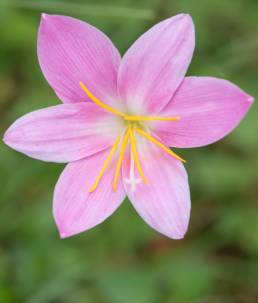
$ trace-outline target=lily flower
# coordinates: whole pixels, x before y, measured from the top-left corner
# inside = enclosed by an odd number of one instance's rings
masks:
[[[221,139],[235,128],[251,106],[253,98],[235,85],[225,80],[209,77],[184,77],[193,55],[195,43],[194,25],[190,16],[186,14],[181,14],[162,21],[151,28],[132,45],[122,58],[108,37],[91,25],[71,17],[43,14],[39,28],[37,49],[40,66],[46,79],[63,104],[34,111],[18,119],[5,133],[4,142],[12,148],[31,157],[45,161],[68,163],[57,182],[54,192],[53,214],[61,237],[65,238],[87,230],[99,224],[112,214],[120,205],[127,195],[136,210],[146,223],[162,234],[174,239],[179,239],[184,236],[188,227],[191,205],[187,173],[183,164],[184,160],[168,147],[186,148],[203,146]]]

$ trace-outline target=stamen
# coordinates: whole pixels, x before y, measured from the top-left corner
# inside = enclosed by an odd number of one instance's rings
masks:
[[[107,157],[102,167],[100,172],[95,181],[93,185],[90,187],[89,192],[93,192],[97,187],[108,166],[108,165],[112,159],[114,154],[116,151],[118,147],[120,141],[120,137],[122,137],[119,135],[116,140],[111,149],[110,152]]]
[[[130,130],[130,135],[131,149],[133,157],[135,161],[136,166],[140,176],[145,184],[147,184],[148,183],[146,178],[143,172],[139,159],[137,149],[136,141],[132,130]],[[132,161],[132,160],[133,159],[129,160]]]
[[[185,160],[179,156],[167,147],[153,137],[151,135],[139,128],[135,128],[135,132],[136,130],[138,133],[146,138],[152,142],[157,145],[162,149],[173,157],[183,162],[186,162],[186,160]]]
[[[129,125],[123,138],[115,172],[112,188],[115,192],[117,185],[117,183],[125,151],[129,138],[131,143],[131,157],[130,162],[135,161],[136,166],[139,174],[144,183],[147,184],[147,180],[143,172],[139,158],[137,149],[136,140],[133,132],[134,130],[152,142],[157,145],[166,152],[175,158],[183,162],[187,162],[156,139],[146,132],[140,128],[132,126],[129,122]],[[177,121],[181,118],[179,116],[171,117],[145,116],[137,115],[128,115],[106,104],[101,101],[94,95],[90,91],[85,85],[82,81],[79,82],[80,86],[87,96],[97,105],[109,112],[122,118],[127,121]],[[93,192],[97,187],[106,170],[116,151],[119,145],[121,136],[119,135],[116,140],[109,153],[102,167],[100,172],[95,181],[93,185],[90,187],[89,192]]]
[[[122,161],[124,156],[124,152],[128,142],[131,129],[131,126],[129,126],[125,134],[123,139],[119,156],[117,163],[116,169],[113,182],[113,186],[112,187],[114,192],[116,190],[117,184],[118,179],[121,167]]]
[[[180,119],[180,117],[179,116],[171,117],[161,117],[153,116],[127,115],[108,105],[99,100],[86,86],[82,81],[79,82],[80,86],[85,93],[94,103],[103,108],[111,113],[112,113],[123,118],[128,121],[155,121],[153,120],[162,121],[176,121]]]
[[[126,115],[123,113],[108,105],[107,105],[101,101],[89,91],[89,90],[85,85],[84,83],[80,81],[80,85],[82,89],[91,100],[99,106],[112,113],[116,115],[124,118]]]
[[[153,120],[162,121],[177,121],[181,118],[179,116],[171,117],[165,117],[149,116],[135,116],[125,115],[124,118],[125,120],[130,121],[155,121]]]

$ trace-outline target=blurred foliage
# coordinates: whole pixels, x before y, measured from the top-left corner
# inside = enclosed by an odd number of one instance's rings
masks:
[[[187,166],[191,186],[193,206],[189,232],[183,241],[170,240],[154,232],[140,219],[127,201],[122,206],[111,218],[93,230],[65,240],[60,240],[52,217],[51,204],[53,188],[64,165],[44,163],[28,158],[0,144],[0,176],[1,180],[0,203],[0,302],[63,303],[188,303],[258,303],[258,150],[258,107],[255,103],[246,118],[232,134],[220,142],[208,147],[181,151],[182,155],[188,160]],[[191,13],[196,26],[197,42],[195,55],[188,74],[195,75],[209,75],[226,78],[236,83],[254,96],[258,96],[258,0],[126,0],[52,1],[0,0],[0,23],[1,31],[0,54],[0,100],[1,120],[0,127],[2,132],[18,117],[33,110],[60,102],[42,76],[36,57],[36,36],[41,12],[65,14],[81,18],[95,25],[107,33],[123,53],[138,36],[157,21],[180,12]]]

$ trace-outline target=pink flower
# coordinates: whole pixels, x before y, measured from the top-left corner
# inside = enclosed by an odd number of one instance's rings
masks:
[[[190,212],[190,197],[187,174],[182,163],[184,161],[166,146],[183,148],[202,146],[212,143],[222,138],[234,129],[251,106],[253,98],[230,82],[212,77],[184,77],[191,60],[195,44],[194,27],[190,15],[181,14],[158,23],[144,34],[131,46],[122,59],[114,45],[101,31],[86,23],[69,17],[48,15],[43,14],[38,35],[38,57],[41,68],[48,82],[64,104],[35,111],[20,118],[8,129],[4,136],[4,142],[11,147],[31,157],[46,161],[57,162],[69,162],[61,175],[55,188],[53,212],[61,237],[68,237],[94,227],[112,214],[122,202],[127,195],[137,211],[146,223],[159,232],[174,239],[181,239],[187,230]]]

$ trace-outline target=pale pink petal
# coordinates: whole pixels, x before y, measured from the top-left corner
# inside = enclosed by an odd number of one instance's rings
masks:
[[[6,144],[14,149],[34,158],[47,161],[60,162],[68,162],[77,160],[93,154],[111,146],[114,142],[116,137],[121,130],[121,121],[113,115],[106,112],[101,108],[91,103],[76,103],[72,104],[63,104],[38,110],[25,115],[12,124],[5,134],[3,139]]]
[[[81,81],[99,98],[106,103],[117,103],[117,72],[121,59],[119,53],[112,43],[109,38],[96,28],[82,21],[70,17],[54,15],[49,15],[43,14],[41,20],[38,36],[38,57],[41,68],[47,80],[58,95],[64,102],[79,102],[88,99],[80,87],[79,82]]]
[[[147,179],[147,185],[142,182],[137,184],[135,190],[127,183],[130,176],[130,169],[129,152],[127,155],[123,168],[124,187],[129,198],[136,210],[147,224],[159,232],[173,239],[179,239],[183,238],[187,229],[190,215],[190,195],[187,174],[183,165],[177,160],[173,158],[162,150],[150,143],[138,138],[137,140],[140,159],[142,164],[143,172]],[[138,179],[138,173],[135,173]]]
[[[118,181],[118,186],[115,192],[112,189],[112,184],[115,167],[115,162],[111,163],[110,167],[105,173],[99,185],[95,191],[89,194],[89,188],[91,187],[100,171],[109,151],[105,151],[82,160],[68,164],[61,175],[55,188],[54,195],[54,200],[53,211],[56,223],[61,237],[63,238],[71,236],[87,230],[99,224],[112,214],[119,206],[125,198],[125,194],[121,179],[120,177]]]
[[[195,43],[194,30],[194,26],[191,17],[186,14],[181,14],[163,21],[154,26],[144,34],[132,45],[123,58],[119,69],[118,80],[118,87],[121,99],[125,101],[130,111],[135,114],[154,114],[161,110],[169,101],[177,88],[182,81],[192,57]]]
[[[234,129],[245,115],[252,104],[253,98],[247,94],[235,85],[225,80],[209,77],[186,77],[173,99],[160,114],[162,116],[180,116],[180,120],[175,122],[167,122],[151,123],[156,134],[169,146],[180,147],[196,147],[206,145],[214,142],[224,137]]]

